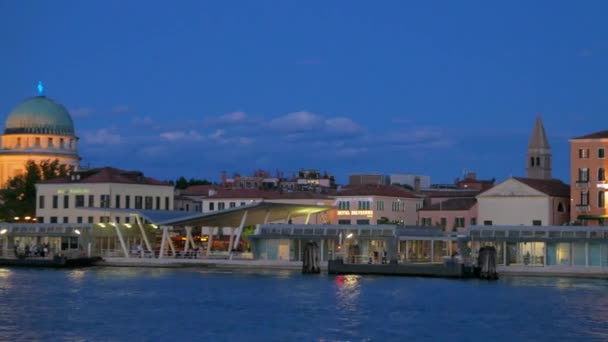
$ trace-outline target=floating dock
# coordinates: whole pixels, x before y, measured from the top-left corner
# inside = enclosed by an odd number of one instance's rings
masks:
[[[98,262],[102,261],[102,257],[84,257],[70,258],[59,256],[51,258],[29,257],[7,258],[0,258],[0,266],[38,267],[59,268],[68,268],[87,267],[96,265]]]

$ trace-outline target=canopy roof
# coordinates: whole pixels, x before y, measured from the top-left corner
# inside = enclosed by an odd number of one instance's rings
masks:
[[[127,209],[101,208],[80,208],[83,210],[94,210],[117,213],[121,213],[136,214],[156,225],[179,226],[197,226],[220,227],[238,227],[241,223],[243,217],[246,211],[248,213],[244,224],[245,226],[281,220],[285,220],[289,217],[297,217],[322,212],[332,208],[331,206],[292,204],[275,203],[262,201],[223,210],[204,213],[198,213],[179,211],[155,210]]]

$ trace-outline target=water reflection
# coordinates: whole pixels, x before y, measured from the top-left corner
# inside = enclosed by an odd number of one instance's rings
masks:
[[[78,284],[82,282],[85,276],[85,271],[81,270],[70,270],[68,274],[68,279],[77,284]]]
[[[344,310],[353,311],[358,308],[358,299],[361,293],[360,286],[360,276],[354,275],[337,275],[334,281],[337,286],[337,306],[339,310]]]
[[[13,273],[14,272],[9,269],[5,268],[0,268],[0,289],[10,289],[12,286],[12,281]]]

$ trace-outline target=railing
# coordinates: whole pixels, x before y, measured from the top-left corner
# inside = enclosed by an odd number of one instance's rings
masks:
[[[174,254],[171,249],[166,249],[162,257],[168,259],[174,258],[175,259],[213,259],[217,260],[224,259],[228,259],[231,254],[227,251],[213,251],[207,255],[207,250],[190,250],[186,251],[180,250],[176,250]],[[160,249],[150,251],[144,250],[143,251],[131,250],[128,251],[128,258],[159,258],[160,254]],[[124,258],[126,253],[121,249],[104,249],[100,251],[102,257],[107,257]],[[232,254],[233,259],[253,259],[253,254],[249,252],[240,252],[234,251]]]
[[[581,189],[587,189],[589,186],[589,181],[587,180],[580,180],[576,181],[576,188]]]
[[[578,204],[577,203],[576,208],[577,212],[588,212],[590,210],[590,206],[587,204],[588,205]]]

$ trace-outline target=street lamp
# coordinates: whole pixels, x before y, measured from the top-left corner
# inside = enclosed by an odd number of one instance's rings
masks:
[[[77,228],[76,230],[73,231],[78,235],[82,234],[81,233]]]
[[[0,235],[3,235],[7,233],[7,229],[4,229],[0,230]]]

